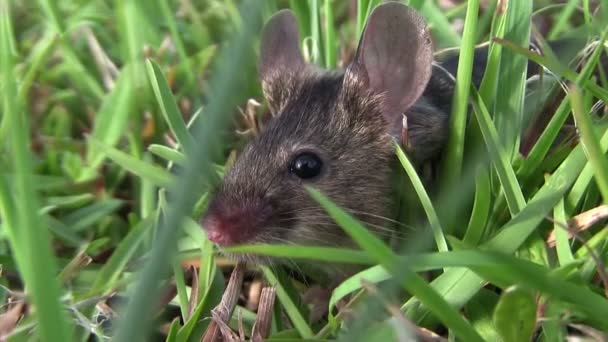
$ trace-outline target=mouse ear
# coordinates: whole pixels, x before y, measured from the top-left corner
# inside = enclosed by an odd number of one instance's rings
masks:
[[[299,71],[303,69],[306,64],[299,48],[300,40],[297,22],[295,17],[290,10],[282,10],[271,17],[264,27],[262,35],[261,42],[259,66],[259,73],[265,97],[269,102],[272,111],[275,112],[280,108],[288,93],[289,86],[288,82],[292,81]]]
[[[369,17],[360,41],[354,60],[349,66],[345,76],[345,86],[352,84],[358,84],[382,96],[382,112],[385,118],[391,125],[391,133],[401,134],[402,114],[413,105],[423,92],[430,77],[433,57],[431,39],[424,19],[408,6],[395,2],[388,2],[376,7]]]

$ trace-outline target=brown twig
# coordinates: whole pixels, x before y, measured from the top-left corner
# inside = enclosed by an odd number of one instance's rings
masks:
[[[114,86],[115,80],[119,73],[117,68],[112,61],[105,52],[90,28],[84,26],[82,30],[85,36],[88,45],[95,62],[100,73],[101,74],[103,83],[106,90],[111,90]]]
[[[267,338],[270,332],[271,325],[274,305],[276,297],[276,288],[267,286],[263,288],[261,293],[256,320],[253,327],[252,332],[252,341],[256,342],[258,341],[262,341]]]
[[[9,309],[4,313],[0,315],[0,341],[8,340],[8,338],[25,312],[26,306],[24,301],[17,302]]]
[[[184,319],[189,319],[192,315],[195,309],[198,302],[199,294],[199,280],[197,268],[191,267],[192,275],[191,294],[190,299],[188,305],[188,317]]]
[[[569,239],[573,237],[572,231],[580,232],[585,230],[589,228],[598,222],[608,217],[608,205],[602,205],[584,212],[577,215],[568,220],[568,237]],[[556,239],[555,234],[555,229],[551,231],[551,232],[547,238],[547,242],[550,247],[554,247]]]
[[[232,335],[226,336],[225,333],[226,323],[230,318],[237,303],[240,293],[244,277],[246,266],[242,263],[238,263],[233,270],[226,289],[219,304],[212,312],[213,321],[210,324],[202,338],[201,341],[206,342],[211,342],[220,341],[222,336],[228,338],[232,338]]]
[[[605,266],[601,259],[595,252],[592,247],[588,245],[587,241],[580,235],[578,230],[574,229],[570,224],[572,221],[572,219],[566,224],[557,221],[550,217],[548,217],[548,221],[549,220],[558,226],[564,229],[573,237],[581,243],[587,250],[590,256],[596,264],[596,268],[599,276],[603,284],[605,294],[608,298],[608,275],[605,270]],[[574,218],[579,216],[579,215]]]

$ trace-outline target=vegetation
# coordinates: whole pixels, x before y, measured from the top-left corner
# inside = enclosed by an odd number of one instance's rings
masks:
[[[0,337],[14,341],[37,340],[200,340],[211,321],[212,310],[219,302],[234,264],[217,253],[198,224],[210,192],[246,139],[255,133],[267,115],[256,73],[260,25],[281,7],[293,8],[299,21],[305,55],[310,62],[329,68],[341,67],[350,59],[366,19],[378,0],[162,1],[0,0],[0,300]],[[608,84],[607,67],[608,1],[575,0],[559,1],[433,1],[408,1],[428,19],[437,48],[461,47],[461,53],[449,144],[439,171],[439,192],[426,189],[400,147],[395,148],[403,169],[398,185],[403,188],[402,222],[417,229],[396,252],[368,232],[362,225],[313,188],[309,192],[362,248],[358,250],[319,247],[255,246],[234,247],[233,252],[251,252],[326,263],[349,262],[366,267],[332,291],[328,314],[313,322],[308,319],[312,308],[301,299],[314,283],[314,275],[291,274],[280,267],[250,267],[237,308],[228,323],[233,330],[250,338],[261,281],[270,282],[277,290],[269,340],[377,340],[436,335],[462,341],[560,341],[573,335],[601,341],[608,329],[608,227],[608,121]],[[471,88],[473,47],[490,40],[489,59],[480,89]],[[552,53],[543,43],[569,37],[581,42],[583,47]],[[543,65],[543,77],[525,78],[528,59]],[[526,49],[531,36],[544,47],[542,56]]]

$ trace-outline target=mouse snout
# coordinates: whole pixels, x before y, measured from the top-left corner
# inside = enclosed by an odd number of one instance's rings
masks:
[[[244,201],[237,205],[233,205],[221,202],[223,200],[214,201],[210,206],[202,222],[202,226],[207,232],[209,240],[220,246],[227,246],[246,243],[252,240],[263,229],[265,224],[271,216],[272,208],[269,204],[262,200],[254,199]]]

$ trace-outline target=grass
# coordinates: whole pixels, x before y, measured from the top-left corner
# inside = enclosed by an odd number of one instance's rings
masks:
[[[15,1],[0,0],[0,297],[1,301],[0,334],[14,341],[159,340],[176,341],[200,340],[210,322],[211,311],[219,302],[234,264],[220,255],[198,226],[210,193],[247,139],[234,131],[242,126],[238,111],[266,111],[256,72],[260,25],[279,8],[292,7],[299,21],[307,58],[322,67],[340,66],[351,55],[368,15],[380,1],[265,1],[263,6],[254,1]],[[462,47],[448,148],[440,171],[440,191],[428,188],[400,148],[396,149],[397,170],[410,184],[399,183],[406,195],[401,209],[423,220],[404,219],[417,230],[401,249],[392,249],[320,192],[310,188],[310,193],[361,248],[351,249],[310,246],[259,245],[232,247],[234,253],[256,253],[293,260],[306,277],[279,267],[249,268],[242,297],[228,325],[249,337],[256,318],[253,290],[265,280],[278,290],[269,340],[369,340],[434,333],[453,340],[552,341],[607,332],[608,301],[605,275],[608,258],[607,217],[587,225],[570,219],[608,203],[608,147],[606,46],[608,1],[569,0],[557,5],[550,1],[498,2],[460,1],[446,10],[436,1],[408,1],[427,18],[437,47]],[[300,298],[314,283],[325,283],[304,262],[359,265],[361,271],[337,285],[329,297],[329,313],[313,323],[307,319],[313,310]],[[531,33],[541,43],[572,36],[583,43],[574,60],[560,60],[561,49],[540,56],[525,49]],[[480,88],[471,87],[474,44],[491,41],[488,62]],[[528,59],[544,66],[542,78],[526,79]],[[533,14],[539,22],[553,23],[543,28],[527,24]],[[247,104],[250,98],[262,103],[260,108]],[[547,242],[554,230],[555,244]]]

